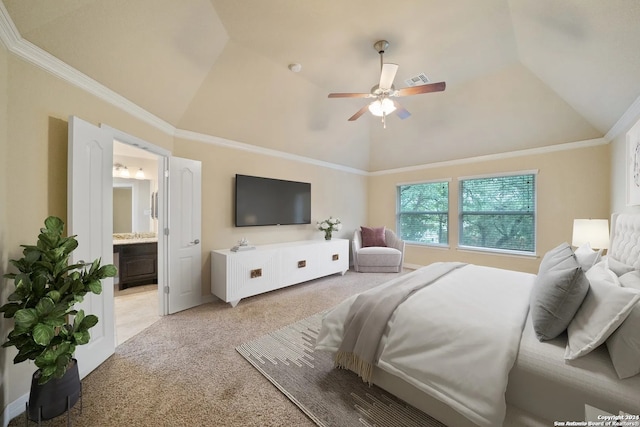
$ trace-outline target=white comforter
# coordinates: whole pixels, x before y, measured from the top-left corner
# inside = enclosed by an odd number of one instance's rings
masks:
[[[444,402],[480,426],[502,426],[506,410],[505,393],[509,372],[515,361],[523,327],[528,313],[529,294],[536,275],[475,265],[468,265],[452,272],[416,293],[399,306],[389,322],[388,332],[381,342],[382,348],[378,367],[403,379],[428,394]],[[356,295],[337,306],[325,316],[316,345],[317,350],[337,351],[343,335],[342,323]],[[428,266],[408,274],[421,274]]]

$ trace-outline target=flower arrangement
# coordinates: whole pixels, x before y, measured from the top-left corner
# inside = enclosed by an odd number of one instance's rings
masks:
[[[317,222],[317,229],[325,233],[325,240],[331,240],[333,231],[339,231],[342,227],[340,219],[331,217],[321,222]]]

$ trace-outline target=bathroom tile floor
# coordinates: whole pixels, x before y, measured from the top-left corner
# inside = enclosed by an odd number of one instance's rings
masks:
[[[158,303],[157,284],[145,285],[114,291],[114,298],[116,329],[116,346],[123,343],[160,319],[158,308]]]

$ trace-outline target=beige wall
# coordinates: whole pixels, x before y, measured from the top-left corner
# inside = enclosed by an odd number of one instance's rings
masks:
[[[8,176],[6,172],[7,166],[8,138],[7,132],[8,120],[7,114],[8,102],[8,67],[7,63],[9,54],[2,43],[0,43],[0,305],[5,304],[10,290],[5,286],[6,280],[2,277],[6,273],[7,263],[7,251],[6,236],[8,228],[7,217],[8,206],[7,191],[7,186]],[[8,397],[8,386],[4,367],[12,361],[7,362],[7,351],[0,350],[0,368],[4,372],[0,376],[0,409],[6,407],[9,402]],[[8,322],[4,321],[0,321],[0,338],[3,342],[9,331]]]
[[[2,207],[10,199],[12,208],[5,211],[0,206],[0,215],[4,215],[3,230],[6,234],[2,241],[2,255],[13,259],[20,256],[20,244],[33,244],[45,218],[49,215],[56,215],[66,219],[67,196],[66,192],[68,116],[75,115],[94,124],[104,123],[168,149],[172,148],[173,138],[143,123],[119,109],[17,58],[2,51],[0,55],[0,99],[8,101],[0,103],[0,109],[10,106],[5,114],[0,114],[0,138],[3,142],[0,155],[5,167],[1,168],[0,177],[8,181],[6,188],[0,186]],[[35,369],[32,363],[12,364],[15,348],[1,350],[8,393],[5,406],[29,391],[30,377]],[[6,140],[11,142],[5,147]]]
[[[370,178],[368,220],[370,225],[384,225],[395,230],[396,185],[400,183],[416,182],[439,179],[452,179],[450,184],[449,249],[412,245],[407,246],[405,263],[424,265],[437,261],[449,261],[454,260],[530,272],[537,272],[540,257],[548,250],[565,241],[571,242],[573,218],[609,218],[609,186],[610,176],[609,145],[600,145],[594,147],[575,149],[544,154],[522,156],[505,159],[479,162],[400,173],[375,176]],[[508,256],[456,249],[458,234],[458,177],[530,170],[539,170],[537,177],[537,257]]]
[[[177,140],[173,155],[180,157],[189,158],[202,161],[202,232],[203,262],[202,277],[203,295],[210,294],[210,250],[233,247],[241,238],[247,238],[250,244],[262,244],[311,239],[322,239],[323,234],[315,229],[315,223],[331,216],[340,218],[343,224],[343,229],[333,237],[349,238],[355,229],[366,221],[367,177],[309,164],[186,140]],[[234,207],[234,181],[236,173],[297,181],[310,182],[312,194],[312,225],[301,225],[247,227],[235,228],[233,219]]]
[[[68,116],[75,115],[96,125],[103,123],[174,152],[178,156],[203,161],[203,239],[202,294],[210,295],[210,250],[231,246],[244,236],[253,244],[322,238],[321,232],[314,230],[315,221],[333,215],[344,219],[344,229],[337,237],[350,235],[355,227],[364,222],[366,217],[367,177],[317,166],[190,141],[177,141],[175,151],[173,137],[143,123],[119,109],[67,83],[0,50],[0,113],[11,106],[5,114],[0,115],[0,163],[0,194],[0,225],[0,256],[14,258],[20,257],[20,244],[33,243],[44,220],[49,214],[66,218],[67,195],[66,191]],[[311,182],[312,186],[312,224],[301,226],[235,228],[232,221],[233,203],[233,179],[236,173],[240,173]],[[0,376],[7,391],[2,408],[28,392],[31,374],[36,370],[31,362],[14,365],[15,348],[0,349],[0,357],[5,375]],[[20,207],[5,210],[5,200],[11,200],[11,205]],[[7,321],[2,321],[3,328],[8,329]],[[10,178],[10,185],[2,184]]]

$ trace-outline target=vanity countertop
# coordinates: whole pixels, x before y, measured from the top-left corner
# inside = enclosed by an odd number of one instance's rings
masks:
[[[113,236],[113,245],[126,245],[148,243],[157,243],[157,237],[155,233],[115,233]]]
[[[157,238],[131,238],[129,239],[114,239],[113,241],[113,245],[129,245],[133,244],[150,243],[157,243]]]

